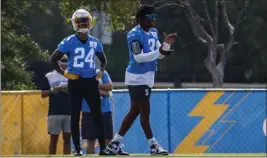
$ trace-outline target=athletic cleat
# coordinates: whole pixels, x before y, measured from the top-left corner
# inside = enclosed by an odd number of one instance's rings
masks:
[[[74,154],[74,156],[83,156],[82,150],[79,148],[80,149],[75,149]]]
[[[150,148],[150,154],[153,155],[168,155],[168,151],[165,150],[156,142],[152,144]]]
[[[123,150],[124,146],[120,141],[113,141],[109,143],[107,147],[107,150],[111,153],[108,155],[129,155],[129,153],[128,153]]]
[[[102,155],[117,155],[113,153],[112,153],[107,149],[103,149],[105,150],[101,150],[99,153],[100,157]]]

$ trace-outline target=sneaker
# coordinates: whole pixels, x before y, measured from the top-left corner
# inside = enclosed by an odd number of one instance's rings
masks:
[[[80,149],[75,149],[74,152],[74,156],[83,156],[82,150]]]
[[[150,146],[150,154],[153,155],[168,155],[168,151],[165,150],[156,142],[154,143]]]
[[[99,154],[100,155],[117,155],[111,152],[106,148],[106,149],[100,151]]]
[[[109,143],[107,147],[107,149],[111,154],[116,155],[129,155],[129,153],[128,153],[123,150],[124,146],[120,141],[113,141]]]

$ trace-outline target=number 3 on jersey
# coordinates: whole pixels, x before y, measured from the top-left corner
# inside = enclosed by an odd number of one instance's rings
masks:
[[[90,68],[94,68],[95,66],[93,58],[94,56],[94,49],[90,49],[89,53],[88,53],[85,58],[85,49],[81,47],[80,48],[76,48],[75,50],[75,54],[74,59],[73,67],[79,68],[83,68],[84,66],[85,61],[87,63],[89,63],[90,67]]]
[[[145,89],[145,96],[149,96],[149,89]]]
[[[150,51],[154,51],[155,50],[156,40],[154,38],[150,38],[148,41],[150,47]]]

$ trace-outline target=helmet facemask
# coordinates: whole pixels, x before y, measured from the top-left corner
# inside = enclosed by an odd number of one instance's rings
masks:
[[[86,10],[80,9],[81,10],[77,10],[73,15],[71,21],[72,21],[73,29],[77,32],[85,33],[89,32],[92,27],[92,18],[90,14]]]

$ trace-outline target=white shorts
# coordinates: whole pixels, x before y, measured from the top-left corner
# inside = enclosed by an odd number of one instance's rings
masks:
[[[48,124],[48,133],[52,135],[59,135],[62,129],[62,133],[71,133],[71,116],[69,115],[49,115],[48,118],[47,122]]]
[[[142,74],[134,74],[127,71],[126,70],[125,77],[125,84],[128,85],[133,86],[142,85],[146,85],[150,87],[151,88],[153,87],[154,83],[155,73],[154,71],[150,71],[146,73]]]

